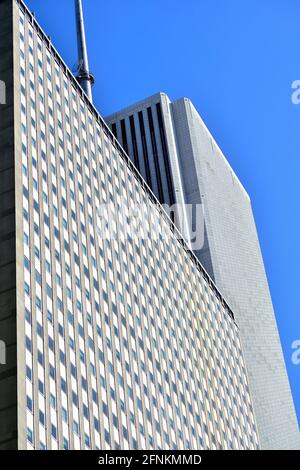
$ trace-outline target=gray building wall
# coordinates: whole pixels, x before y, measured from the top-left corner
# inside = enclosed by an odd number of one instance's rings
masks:
[[[201,204],[204,210],[204,247],[194,253],[226,298],[235,313],[237,322],[241,330],[242,343],[245,354],[262,448],[268,449],[300,449],[300,436],[292,397],[284,361],[274,313],[249,196],[236,176],[189,99],[185,98],[172,103],[164,93],[160,93],[106,118],[109,124],[118,123],[120,118],[158,102],[162,104],[172,175],[179,168],[179,179],[183,196],[179,199],[187,204]],[[190,228],[192,221],[187,213],[186,217]]]
[[[0,0],[0,79],[5,83],[6,91],[6,105],[0,104],[0,340],[5,343],[6,355],[6,364],[0,365],[0,450],[17,449],[17,378],[16,355],[16,290],[15,209],[14,147],[14,124],[13,69],[12,0]]]

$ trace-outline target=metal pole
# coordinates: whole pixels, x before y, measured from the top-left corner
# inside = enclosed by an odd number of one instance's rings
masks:
[[[76,23],[77,35],[78,54],[79,64],[79,70],[77,78],[83,89],[92,102],[92,86],[94,83],[94,79],[93,75],[89,72],[89,66],[87,48],[85,32],[84,20],[82,2],[81,0],[75,0]]]

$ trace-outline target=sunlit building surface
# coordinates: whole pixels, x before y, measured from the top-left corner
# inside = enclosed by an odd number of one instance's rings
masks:
[[[254,415],[238,330],[232,312],[196,258],[176,236],[176,230],[141,177],[31,14],[20,0],[0,1],[1,47],[0,70],[7,85],[7,105],[1,108],[0,133],[1,156],[0,323],[1,339],[7,344],[7,364],[0,366],[0,449],[225,449],[255,449],[259,446]],[[122,236],[122,225],[116,237],[104,237],[98,225],[98,208],[110,203],[125,212],[138,204],[153,206],[165,233],[156,238],[151,235],[151,224],[145,219],[140,237]]]

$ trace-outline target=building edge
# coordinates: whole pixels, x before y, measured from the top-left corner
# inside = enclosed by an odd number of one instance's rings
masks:
[[[16,222],[15,218],[16,210],[15,192],[14,125],[14,88],[13,65],[13,10],[14,4],[13,0],[0,0],[0,79],[5,83],[6,95],[6,104],[0,106],[0,156],[0,236],[0,330],[1,340],[5,343],[6,357],[6,365],[0,365],[0,395],[1,399],[0,410],[0,450],[12,450],[17,449],[18,430],[17,419],[17,338],[16,275]]]

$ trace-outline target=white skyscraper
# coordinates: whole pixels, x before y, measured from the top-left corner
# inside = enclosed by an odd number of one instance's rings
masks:
[[[6,347],[6,364],[0,364],[0,449],[257,449],[259,445],[251,395],[237,327],[231,310],[212,281],[184,242],[178,240],[176,229],[136,169],[32,15],[21,0],[0,0],[0,77],[7,85],[7,103],[0,108],[0,340]],[[121,224],[110,237],[105,237],[98,222],[99,209],[108,206],[127,219],[138,206],[147,207],[140,236],[129,235]],[[151,213],[163,230],[153,237]]]

